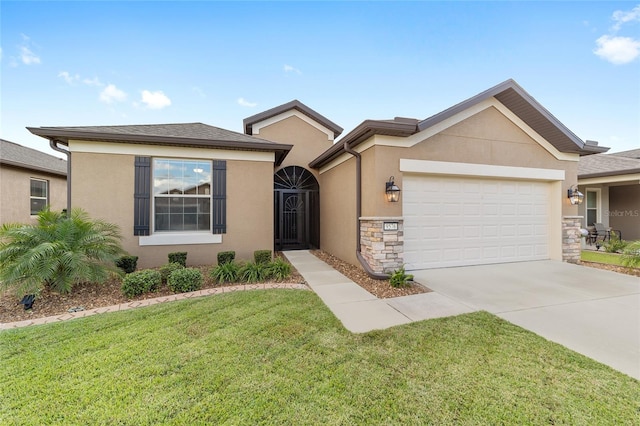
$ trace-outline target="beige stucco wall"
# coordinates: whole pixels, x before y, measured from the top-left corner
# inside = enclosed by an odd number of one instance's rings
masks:
[[[227,160],[227,233],[222,235],[222,244],[167,245],[159,246],[139,246],[139,237],[133,235],[134,155],[73,152],[72,157],[72,205],[78,207],[83,207],[93,218],[101,218],[120,226],[123,237],[123,246],[130,254],[139,256],[138,264],[139,268],[157,266],[167,263],[168,252],[188,251],[188,265],[212,265],[216,263],[216,256],[219,251],[235,250],[237,260],[249,260],[253,258],[253,251],[261,249],[273,249],[273,162],[253,161]],[[184,152],[184,158],[192,158],[187,148]]]
[[[609,224],[613,229],[622,231],[622,238],[629,241],[640,240],[640,185],[636,183],[628,185],[613,186],[609,187],[609,210],[603,213],[608,216]]]
[[[559,183],[561,191],[554,184],[554,193],[561,193],[561,216],[573,216],[578,214],[577,206],[572,206],[566,197],[567,189],[577,182],[577,161],[559,160],[495,108],[491,107],[410,147],[374,145],[362,152],[362,217],[402,217],[402,195],[399,203],[389,203],[384,196],[385,182],[393,175],[399,188],[403,188],[402,175],[400,171],[400,158],[448,162],[565,170],[565,181]],[[355,161],[351,159],[323,172],[320,177],[322,206],[321,248],[349,262],[356,264],[355,257],[346,252],[343,247],[354,245],[356,231],[350,232],[348,227],[331,235],[324,225],[328,217],[340,217],[345,215],[344,200],[352,200],[355,206]],[[338,181],[342,182],[343,192],[326,193],[326,184]],[[387,141],[395,139],[399,143],[404,139],[384,137]],[[349,212],[352,218],[356,211]],[[552,248],[554,253],[560,249]],[[336,189],[340,186],[334,183]],[[561,218],[557,218],[558,225]]]
[[[30,215],[30,179],[35,178],[49,181],[49,203],[52,210],[60,211],[66,208],[67,192],[66,177],[58,175],[45,173],[38,171],[2,165],[0,168],[0,224],[9,223],[35,223],[35,216]]]
[[[280,168],[292,165],[301,166],[313,172],[318,177],[317,171],[308,167],[308,163],[332,146],[332,141],[328,140],[327,134],[319,130],[296,116],[292,116],[264,127],[260,128],[258,137],[272,141],[277,142],[294,145],[282,164]]]

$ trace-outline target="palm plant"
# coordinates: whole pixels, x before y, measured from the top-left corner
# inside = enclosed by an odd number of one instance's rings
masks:
[[[69,293],[75,284],[82,282],[103,282],[113,273],[120,273],[115,263],[119,257],[125,254],[120,244],[121,237],[118,226],[99,220],[91,220],[86,212],[80,209],[73,209],[69,215],[45,209],[38,214],[37,225],[5,224],[0,229],[0,289],[13,288],[20,294],[37,294],[45,285],[60,293]]]
[[[640,267],[640,239],[627,245],[623,252],[622,259],[623,264],[628,267]]]

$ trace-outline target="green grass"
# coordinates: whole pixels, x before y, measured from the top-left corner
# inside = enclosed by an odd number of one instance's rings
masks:
[[[592,251],[581,251],[581,260],[585,261],[602,263],[607,264],[622,266],[624,266],[622,262],[622,257],[619,255],[611,253]]]
[[[347,332],[313,292],[285,290],[234,293],[160,305],[43,326],[0,332],[0,424],[62,424],[66,425],[101,424],[250,424],[637,424],[640,420],[640,382],[485,312],[421,322],[359,335]]]

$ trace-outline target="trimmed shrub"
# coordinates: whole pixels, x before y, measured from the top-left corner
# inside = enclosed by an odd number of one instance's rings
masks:
[[[622,252],[628,244],[625,240],[621,240],[619,236],[615,231],[611,231],[610,236],[608,241],[604,242],[603,246],[606,252],[611,253],[615,253]]]
[[[176,293],[181,293],[199,290],[202,286],[203,280],[202,274],[199,269],[191,268],[185,268],[181,269],[178,269],[172,272],[169,277],[167,283],[171,290]]]
[[[287,279],[291,274],[291,264],[290,264],[280,257],[279,257],[269,264],[269,276],[277,281],[281,281]]]
[[[409,285],[408,281],[412,281],[414,276],[410,274],[406,274],[404,266],[397,270],[392,273],[389,280],[392,287],[396,288],[405,287]]]
[[[248,262],[241,267],[239,273],[239,278],[243,281],[249,283],[255,283],[263,280],[267,277],[269,273],[268,268],[268,264],[264,263]]]
[[[254,259],[255,263],[260,264],[267,264],[272,261],[272,251],[270,250],[258,250],[254,252]]]
[[[116,266],[121,269],[127,274],[129,274],[135,271],[137,267],[138,256],[125,255],[119,258],[116,262]]]
[[[173,252],[168,254],[168,259],[169,263],[178,263],[180,264],[184,267],[186,267],[187,252]]]
[[[234,262],[235,258],[235,251],[222,251],[217,254],[217,259],[218,265]]]
[[[149,292],[156,291],[162,283],[160,271],[154,270],[143,270],[128,274],[124,277],[121,289],[125,296],[130,298]]]
[[[163,283],[167,283],[169,276],[176,270],[180,269],[184,269],[183,265],[179,263],[173,262],[174,263],[169,263],[164,265],[160,267],[160,272],[162,280]]]
[[[210,271],[210,276],[220,284],[230,282],[236,282],[238,279],[240,268],[240,266],[236,263],[234,261],[221,263]]]

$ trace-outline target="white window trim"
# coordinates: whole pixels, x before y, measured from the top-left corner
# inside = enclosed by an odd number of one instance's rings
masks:
[[[139,236],[139,246],[150,246],[173,245],[184,245],[207,244],[218,244],[222,243],[222,234],[214,234],[207,232],[194,232],[190,233],[180,232],[162,232],[160,233],[155,233],[149,236]]]
[[[595,206],[596,212],[596,223],[602,223],[602,216],[601,218],[602,210],[602,201],[601,188],[590,188],[586,187],[585,190],[585,195],[587,199],[585,202],[585,226],[593,226],[590,224],[586,223],[588,215],[587,213],[589,209],[588,206],[588,197],[589,192],[593,192],[597,193],[596,208]]]
[[[37,199],[38,200],[45,200],[45,207],[50,204],[49,203],[49,197],[50,185],[48,180],[39,178],[35,178],[31,177],[30,180],[30,184],[29,189],[30,187],[30,193],[29,198],[30,204],[29,206],[30,216],[35,217],[39,214],[38,213],[37,211],[35,214],[31,212],[31,200]],[[39,197],[31,195],[31,181],[36,181],[43,182],[45,183],[46,193],[45,197]]]

